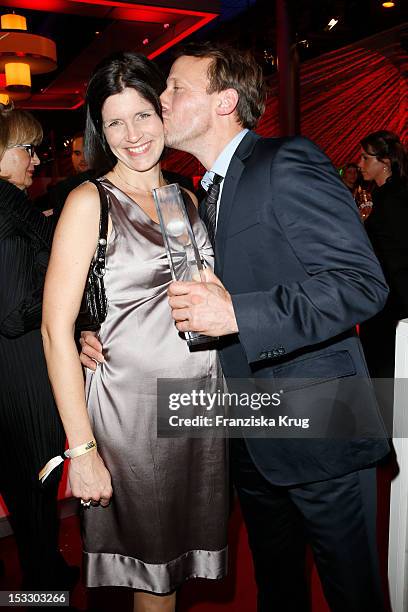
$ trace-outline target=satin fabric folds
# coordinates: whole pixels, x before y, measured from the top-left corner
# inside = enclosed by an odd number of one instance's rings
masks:
[[[108,193],[113,229],[108,241],[105,283],[108,299],[108,315],[99,332],[106,361],[87,377],[87,403],[92,426],[99,450],[111,474],[114,493],[109,508],[92,507],[83,511],[83,520],[86,584],[91,587],[117,585],[159,593],[170,593],[185,580],[192,577],[221,578],[226,572],[227,479],[227,457],[225,441],[220,439],[165,439],[156,437],[157,378],[197,378],[215,382],[221,374],[215,351],[190,352],[185,340],[180,336],[172,320],[166,293],[171,277],[160,228],[134,201],[104,178],[101,183]],[[200,252],[210,263],[212,258],[211,247],[194,205],[189,201],[187,207]]]

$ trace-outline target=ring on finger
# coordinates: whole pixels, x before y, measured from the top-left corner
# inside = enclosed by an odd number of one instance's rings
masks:
[[[82,499],[80,501],[81,505],[85,508],[89,508],[91,504],[91,500],[86,501]]]

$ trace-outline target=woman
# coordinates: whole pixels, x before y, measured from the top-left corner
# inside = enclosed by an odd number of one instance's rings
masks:
[[[156,439],[157,378],[217,378],[219,370],[214,351],[189,352],[186,342],[178,333],[172,321],[166,293],[171,277],[151,190],[163,184],[159,161],[165,144],[159,97],[165,86],[162,75],[148,59],[135,53],[121,53],[105,60],[96,70],[89,83],[87,93],[87,122],[85,135],[90,166],[111,168],[99,182],[110,198],[110,219],[106,263],[105,285],[108,297],[108,313],[100,331],[106,361],[93,373],[88,373],[86,406],[80,362],[74,344],[73,331],[90,263],[97,245],[99,218],[99,197],[94,185],[87,183],[74,190],[67,199],[56,232],[46,284],[44,303],[43,337],[50,377],[70,447],[77,447],[95,439],[98,446],[70,461],[70,480],[73,494],[92,505],[84,510],[84,544],[86,581],[89,586],[125,586],[135,589],[134,607],[138,612],[175,610],[175,590],[187,579],[193,577],[221,578],[225,570],[226,540],[226,455],[223,440],[201,439]],[[210,258],[211,248],[190,195],[185,199],[199,247],[205,257]]]
[[[390,131],[379,131],[370,134],[361,141],[361,153],[359,165],[364,179],[375,181],[376,187],[373,193],[373,206],[372,211],[365,224],[366,229],[390,289],[389,297],[384,310],[360,327],[360,334],[371,376],[375,378],[394,378],[395,331],[398,321],[408,316],[408,241],[407,237],[408,219],[408,155],[398,136]]]
[[[19,553],[23,579],[23,589],[70,589],[78,573],[78,568],[68,568],[59,552],[58,544],[57,490],[61,471],[56,472],[43,489],[38,482],[38,472],[49,454],[63,451],[65,435],[54,402],[48,378],[40,332],[42,292],[51,241],[52,227],[41,213],[32,207],[24,191],[31,185],[35,167],[40,163],[35,150],[42,138],[41,125],[28,112],[0,105],[0,353],[0,489],[9,511]]]

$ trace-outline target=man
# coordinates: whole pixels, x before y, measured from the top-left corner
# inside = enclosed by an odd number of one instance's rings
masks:
[[[367,372],[354,325],[371,316],[383,307],[388,292],[377,261],[369,245],[352,200],[329,161],[318,148],[305,138],[283,139],[263,139],[251,132],[264,108],[264,92],[260,69],[251,57],[243,57],[238,51],[206,44],[188,47],[173,64],[162,99],[166,145],[193,154],[209,170],[203,180],[213,195],[212,179],[220,187],[215,210],[211,208],[214,198],[209,196],[202,209],[211,237],[215,232],[215,275],[206,271],[207,283],[172,283],[169,288],[169,301],[178,328],[221,337],[219,353],[226,379],[273,378],[279,376],[313,379],[316,389],[328,379],[367,377]],[[259,612],[302,612],[310,609],[305,574],[305,544],[310,542],[330,610],[337,612],[378,612],[384,610],[377,564],[375,529],[375,463],[389,451],[385,439],[245,439],[232,440],[232,471],[248,532],[256,573]],[[381,425],[371,387],[366,387],[361,397],[347,397],[347,410],[356,415],[361,412]],[[340,386],[336,400],[327,397],[318,408],[337,418],[336,405],[344,405]],[[99,350],[85,349],[88,355],[102,360]],[[291,393],[301,401],[303,389]]]
[[[75,175],[88,171],[89,167],[84,155],[84,136],[82,132],[74,135],[71,144],[71,159],[74,172]]]
[[[83,182],[93,177],[94,173],[89,168],[84,156],[84,136],[83,132],[78,132],[71,138],[71,153],[72,171],[68,177],[56,183],[48,186],[48,191],[44,194],[36,199],[35,204],[46,216],[53,216],[53,222],[56,224],[66,199],[71,191]]]
[[[72,190],[84,182],[94,177],[95,173],[90,169],[84,155],[84,136],[82,131],[74,135],[71,142],[71,158],[73,173],[65,179],[57,183],[50,193],[52,204],[54,220],[57,222],[60,215],[66,199]]]

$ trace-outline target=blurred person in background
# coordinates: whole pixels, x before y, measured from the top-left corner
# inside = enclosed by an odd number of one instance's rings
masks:
[[[33,207],[25,192],[32,183],[35,168],[40,162],[34,148],[42,141],[42,128],[36,119],[25,111],[0,104],[0,395],[0,491],[7,505],[18,549],[22,573],[22,589],[69,589],[78,578],[79,569],[68,567],[59,551],[58,538],[57,492],[62,469],[57,469],[44,488],[38,483],[38,472],[50,454],[63,453],[65,437],[49,383],[40,332],[43,285],[51,243],[52,226],[48,219]]]
[[[71,159],[75,175],[88,171],[89,167],[84,155],[84,136],[82,132],[75,134],[71,143]]]
[[[359,210],[362,221],[366,220],[371,212],[372,206],[370,183],[363,180],[360,170],[357,164],[353,162],[345,164],[341,170],[342,181],[350,191],[354,199]]]
[[[90,168],[84,156],[84,136],[83,132],[78,132],[73,137],[71,143],[71,157],[73,174],[65,179],[56,184],[54,188],[50,192],[51,205],[50,206],[53,210],[54,221],[57,222],[65,202],[70,192],[75,188],[84,182],[95,176],[95,174]]]
[[[343,182],[348,188],[351,192],[354,198],[356,189],[357,189],[359,181],[359,169],[356,163],[351,162],[344,165],[342,169],[341,177]]]

